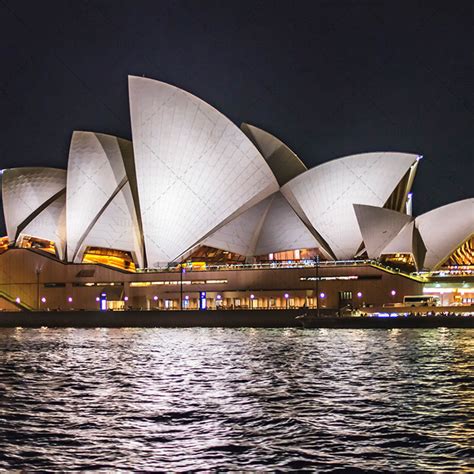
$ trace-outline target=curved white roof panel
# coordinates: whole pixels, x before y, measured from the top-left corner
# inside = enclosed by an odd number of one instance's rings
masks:
[[[80,131],[73,133],[70,147],[68,167],[67,190],[67,231],[68,245],[67,249],[69,261],[78,261],[79,250],[97,220],[127,181],[122,150],[132,146],[130,142],[116,137],[97,133]],[[132,234],[136,231],[130,227],[129,232]],[[128,221],[132,221],[132,216],[127,216]]]
[[[388,209],[373,206],[353,204],[354,209],[359,226],[367,252],[368,258],[378,258],[383,250],[387,245],[401,230],[407,223],[413,220],[411,216]]]
[[[413,235],[415,227],[415,221],[411,220],[406,224],[390,242],[382,249],[381,254],[408,253],[413,253]]]
[[[258,237],[267,213],[273,199],[272,195],[244,212],[219,229],[201,243],[205,245],[212,247],[237,253],[243,256],[250,256],[255,254],[255,249]]]
[[[424,260],[426,253],[426,248],[418,230],[415,225],[415,220],[410,220],[388,244],[384,247],[380,253],[381,255],[401,253],[412,254],[414,259],[417,270],[421,270],[424,264]]]
[[[265,160],[244,133],[222,114],[205,102],[189,93],[170,85],[154,80],[138,77],[129,77],[129,88],[132,130],[137,180],[146,253],[149,266],[175,260],[188,249],[251,201],[256,203],[278,190],[278,184]]]
[[[246,211],[219,229],[209,237],[205,239],[202,243],[209,246],[238,253],[245,256],[265,255],[274,252],[306,248],[314,248],[320,245],[296,214],[281,193],[277,192]]]
[[[397,185],[417,159],[417,155],[400,153],[382,152],[380,153],[368,153],[350,156],[334,160],[311,169],[293,179],[282,187],[282,192],[303,220],[307,220],[327,243],[337,259],[348,259],[355,255],[362,241],[362,237],[353,207],[353,203],[382,207]]]
[[[47,240],[54,241],[59,258],[63,261],[66,245],[66,194],[65,191],[39,213],[29,224],[25,226],[18,237],[19,241],[22,235],[27,235],[36,237]]]
[[[2,177],[2,194],[4,214],[8,237],[11,242],[15,242],[18,236],[34,219],[63,194],[66,186],[66,171],[61,169],[26,167],[24,168],[4,169]],[[31,235],[42,238],[50,238],[44,235]],[[52,228],[47,234],[55,232]]]
[[[140,243],[141,243],[137,222],[135,218],[134,205],[129,183],[126,183],[103,210],[80,245],[75,260],[81,263],[85,249],[88,247],[96,247],[107,248],[131,252],[133,259],[137,263],[139,267],[143,267],[143,257]]]
[[[265,220],[261,229],[255,250],[255,255],[262,255],[289,250],[314,248],[321,247],[318,242],[288,203],[282,194],[278,191],[274,196],[270,207],[265,217]]]
[[[280,186],[281,186],[308,169],[304,164],[292,150],[280,140],[269,133],[263,130],[249,124],[243,123],[241,126],[242,131],[247,135],[261,153],[271,168]]]
[[[424,266],[428,269],[435,269],[445,261],[449,256],[461,244],[474,233],[474,198],[470,198],[443,206],[428,212],[416,218],[415,222],[420,233],[427,250]]]

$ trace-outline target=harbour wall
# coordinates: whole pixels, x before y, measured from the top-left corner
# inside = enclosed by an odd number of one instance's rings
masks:
[[[400,316],[396,317],[342,316],[323,315],[318,318],[312,318],[304,322],[295,317],[302,314],[302,310],[284,310],[184,311],[109,311],[105,312],[93,311],[45,312],[0,312],[0,327],[26,327],[37,328],[42,327],[107,328],[136,327],[148,328],[153,327],[211,327],[234,328],[244,327],[263,328],[308,327],[331,328],[432,328],[436,327],[465,328],[474,328],[474,317],[458,315],[444,316]]]

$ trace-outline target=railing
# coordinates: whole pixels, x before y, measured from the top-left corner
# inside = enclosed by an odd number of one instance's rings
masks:
[[[452,269],[438,270],[430,272],[419,272],[429,278],[441,278],[464,277],[469,277],[474,276],[474,267],[470,268],[464,268]]]
[[[303,260],[299,261],[281,261],[257,263],[249,264],[245,263],[239,264],[225,264],[221,265],[215,264],[207,264],[204,266],[196,266],[196,268],[186,268],[186,272],[215,271],[257,270],[285,269],[308,268],[315,268],[317,263],[313,260]],[[422,282],[427,281],[426,276],[416,273],[408,273],[402,270],[384,264],[376,260],[366,259],[368,260],[353,260],[319,261],[319,267],[337,267],[360,266],[371,266],[393,274],[398,274]],[[137,273],[151,273],[180,272],[181,268],[179,264],[175,264],[170,266],[153,268],[137,269]]]
[[[245,263],[239,264],[224,264],[220,265],[216,264],[207,264],[202,267],[190,268],[186,268],[186,272],[191,271],[215,271],[238,270],[266,269],[289,268],[309,268],[317,266],[314,260],[303,260],[299,261],[284,261],[266,262],[250,264]],[[318,266],[339,266],[369,265],[376,263],[374,260],[340,260],[338,261],[320,261]],[[137,269],[137,273],[170,272],[174,271],[179,272],[180,268],[179,264],[153,268]]]

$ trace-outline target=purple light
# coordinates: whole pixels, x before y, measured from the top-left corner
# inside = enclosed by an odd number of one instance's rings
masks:
[[[222,298],[222,296],[221,295],[217,295],[216,298],[217,300],[221,300]]]
[[[254,296],[256,295],[252,294],[250,295],[250,299],[254,300],[253,299],[256,297]]]
[[[394,290],[392,290],[391,293],[392,296],[395,296],[396,295],[396,291]]]
[[[96,302],[99,302],[100,300],[100,298],[98,297],[96,297]]]
[[[15,303],[20,303],[20,297],[17,297],[15,301],[17,302]]]
[[[46,298],[44,297],[42,297],[41,300],[42,303],[46,303]]]
[[[73,299],[72,297],[68,297],[68,299],[67,299],[69,303],[72,303]]]
[[[289,294],[287,293],[285,293],[284,296],[285,299],[288,299],[289,298]]]
[[[128,301],[129,297],[128,299],[128,296],[125,296],[124,299],[124,301]]]
[[[320,298],[324,299],[326,295],[324,294],[326,293],[322,292],[320,294]]]
[[[189,300],[189,296],[187,294],[185,297],[185,300]]]
[[[357,297],[360,298],[362,297],[362,292],[359,291],[357,294]]]
[[[157,301],[158,300],[158,296],[155,295],[153,298],[154,301]]]

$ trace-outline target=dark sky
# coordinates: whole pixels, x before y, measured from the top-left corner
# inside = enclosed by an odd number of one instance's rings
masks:
[[[196,0],[192,1],[82,0],[0,0],[0,121],[0,168],[23,166],[47,166],[66,167],[70,137],[73,130],[89,130],[131,138],[126,75],[143,75],[179,86],[209,102],[237,124],[246,121],[267,130],[288,144],[310,167],[344,155],[372,151],[398,151],[424,154],[414,186],[414,213],[419,214],[450,202],[473,196],[474,169],[473,70],[473,1],[424,2],[327,0],[317,1]],[[0,235],[4,224],[0,219]]]

